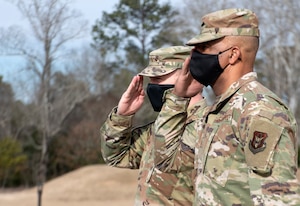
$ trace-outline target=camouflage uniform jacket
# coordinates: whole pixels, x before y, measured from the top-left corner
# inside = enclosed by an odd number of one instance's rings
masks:
[[[256,81],[256,73],[252,72],[245,75],[238,81],[233,84],[222,96],[218,97],[216,102],[205,115],[204,124],[201,121],[197,129],[199,133],[195,148],[195,166],[196,170],[195,187],[195,205],[214,205],[218,206],[229,205],[300,205],[300,187],[299,182],[296,177],[297,165],[297,127],[295,119],[289,110],[276,95]],[[163,122],[163,118],[169,119],[168,115],[165,117],[160,117],[156,122]],[[156,130],[156,135],[163,136],[163,134]],[[162,153],[156,152],[156,155],[164,157]],[[168,149],[168,141],[164,147]]]
[[[173,94],[172,89],[165,92],[164,98],[165,102],[161,111],[154,124],[155,143],[154,146],[155,150],[154,161],[157,168],[164,172],[173,173],[194,170],[194,152],[198,128],[200,124],[200,118],[203,122],[203,113],[208,107],[204,98],[199,104],[193,106],[191,111],[198,120],[188,127],[186,127],[187,117],[187,107],[189,104],[189,98],[182,98]],[[192,149],[192,153],[186,152]],[[183,136],[182,133],[189,134]]]
[[[115,167],[135,169],[139,169],[138,185],[135,202],[135,205],[192,205],[194,199],[193,176],[192,178],[193,171],[192,170],[175,173],[164,173],[154,167],[154,158],[153,151],[154,147],[153,134],[153,123],[137,128],[132,128],[132,120],[133,116],[121,116],[116,114],[116,108],[114,108],[100,130],[101,140],[101,148],[102,154],[107,164]],[[192,126],[195,119],[194,112],[197,113],[196,109],[190,111],[194,113],[190,113],[186,123],[188,127]],[[186,152],[191,153],[189,156],[194,155],[193,149]],[[191,139],[190,135],[186,137]],[[194,134],[192,138],[195,138]]]
[[[256,79],[256,73],[252,72],[243,76],[240,80],[236,82],[221,96],[217,100],[210,110],[206,117],[206,123],[203,130],[199,132],[199,140],[196,145],[197,151],[195,151],[195,165],[197,170],[196,187],[196,205],[300,205],[300,190],[299,183],[296,176],[297,168],[297,125],[294,116],[284,104],[276,95],[259,83]]]

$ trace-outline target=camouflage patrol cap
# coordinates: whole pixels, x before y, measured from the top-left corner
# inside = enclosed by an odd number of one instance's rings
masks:
[[[200,34],[196,36],[190,40],[185,44],[189,45],[194,45],[205,42],[218,39],[227,36],[254,36],[259,37],[258,20],[256,14],[251,11],[252,10],[244,9],[233,8],[231,9],[227,9],[214,12],[206,15],[202,17],[202,24]]]
[[[140,75],[149,77],[153,77],[165,75],[170,73],[177,69],[183,68],[182,67],[185,60],[190,54],[192,47],[184,46],[172,46],[170,47],[157,49],[149,53],[149,63],[147,67],[138,74]]]

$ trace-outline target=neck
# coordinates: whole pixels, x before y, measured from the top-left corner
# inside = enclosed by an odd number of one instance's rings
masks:
[[[190,108],[191,107],[196,103],[203,99],[203,97],[200,93],[192,97],[191,98],[191,99],[188,106]]]
[[[222,95],[233,83],[237,81],[244,75],[254,70],[250,67],[246,67],[245,65],[241,65],[237,66],[238,65],[230,67],[229,67],[225,70],[224,71],[212,87],[216,96]]]

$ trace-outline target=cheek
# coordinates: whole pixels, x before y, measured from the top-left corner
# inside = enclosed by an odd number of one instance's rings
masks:
[[[221,67],[222,68],[226,67],[229,63],[227,56],[223,55],[225,56],[220,56],[218,57],[219,61],[219,63]]]
[[[172,75],[164,79],[160,79],[158,83],[159,84],[175,84],[175,83],[177,79],[178,75]]]

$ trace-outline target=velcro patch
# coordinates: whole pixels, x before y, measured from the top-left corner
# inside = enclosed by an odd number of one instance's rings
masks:
[[[271,161],[274,154],[274,150],[282,134],[283,128],[276,124],[271,121],[271,120],[263,118],[256,117],[251,120],[249,127],[248,139],[247,144],[245,147],[245,153],[247,165],[254,170],[264,172],[268,172],[272,165]]]

